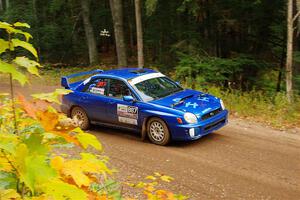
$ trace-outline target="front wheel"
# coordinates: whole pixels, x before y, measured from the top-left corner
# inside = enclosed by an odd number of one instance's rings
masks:
[[[79,126],[82,130],[85,130],[89,128],[90,124],[88,117],[86,113],[82,108],[78,107],[74,107],[71,112],[71,118],[76,121]]]
[[[147,131],[149,139],[155,144],[162,145],[167,145],[170,141],[171,138],[170,135],[168,128],[166,124],[163,120],[160,119],[155,117],[150,119],[147,124]]]

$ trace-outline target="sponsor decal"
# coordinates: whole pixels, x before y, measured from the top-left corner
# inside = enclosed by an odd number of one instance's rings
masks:
[[[178,102],[182,99],[180,98],[176,98],[171,101]]]
[[[118,118],[119,122],[124,123],[130,124],[137,125],[137,119],[133,119],[119,116]]]
[[[107,83],[105,82],[107,81],[100,81],[97,83],[97,87],[105,87]]]
[[[199,106],[196,102],[192,103],[191,102],[187,102],[185,105],[185,107],[188,107],[193,106],[194,109],[198,107]]]
[[[131,124],[137,125],[138,113],[138,107],[134,106],[130,106],[121,104],[117,104],[117,113],[119,122]]]
[[[104,95],[105,89],[103,88],[92,87],[90,90],[91,93]]]
[[[207,97],[205,97],[201,96],[203,97],[199,96],[198,99],[199,100],[207,102],[209,102],[209,98]]]
[[[142,75],[132,79],[129,81],[128,81],[131,85],[135,85],[136,84],[144,81],[147,80],[160,77],[164,77],[166,76],[160,73],[152,73],[148,74]]]

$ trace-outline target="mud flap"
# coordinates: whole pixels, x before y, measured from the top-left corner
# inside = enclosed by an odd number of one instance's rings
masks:
[[[143,142],[146,138],[147,134],[147,130],[146,123],[147,119],[144,119],[142,127],[141,135],[141,139]]]

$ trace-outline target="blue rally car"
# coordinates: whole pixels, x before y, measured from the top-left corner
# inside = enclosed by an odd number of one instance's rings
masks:
[[[129,129],[141,132],[142,138],[148,137],[154,143],[160,145],[165,145],[171,140],[193,140],[198,139],[224,126],[227,122],[228,111],[225,108],[222,100],[214,96],[197,91],[183,88],[177,83],[161,73],[151,69],[128,68],[103,71],[99,70],[84,72],[63,77],[61,81],[62,86],[73,91],[73,92],[63,97],[61,109],[66,114],[76,119],[82,129],[88,129],[91,123]],[[69,79],[73,77],[91,75],[87,79],[73,83],[69,83]]]

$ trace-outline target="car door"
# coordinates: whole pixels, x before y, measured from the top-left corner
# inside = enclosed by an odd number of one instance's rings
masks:
[[[106,95],[107,93],[108,84],[108,80],[104,78],[96,78],[91,80],[89,80],[91,81],[85,85],[87,86],[84,87],[82,92],[84,93],[80,98],[81,103],[80,104],[87,113],[90,120],[93,121],[108,122],[108,119],[106,115],[106,109],[107,103],[109,99]]]
[[[109,117],[113,123],[118,125],[121,126],[133,128],[136,128],[138,124],[139,110],[137,104],[133,102],[128,102],[123,100],[124,95],[125,96],[131,96],[135,97],[130,88],[126,85],[124,81],[110,78],[108,82],[109,84],[107,92],[107,96],[109,97],[107,108],[106,106],[107,117]]]

